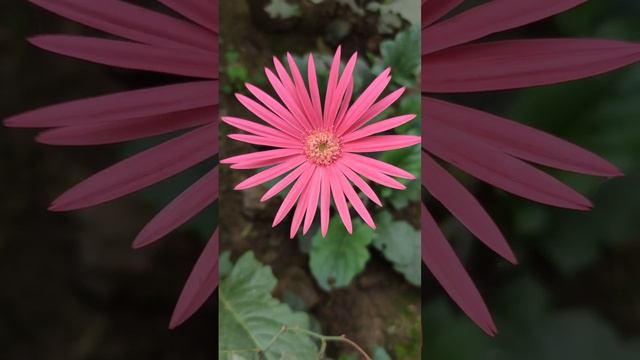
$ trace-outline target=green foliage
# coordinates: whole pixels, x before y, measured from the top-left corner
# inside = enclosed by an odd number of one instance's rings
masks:
[[[289,306],[272,297],[272,292],[277,282],[269,267],[263,266],[257,261],[252,252],[247,252],[238,260],[226,277],[222,277],[219,286],[219,328],[224,329],[219,336],[219,359],[315,359],[318,352],[316,344],[304,333],[293,331],[283,331],[283,326],[292,329],[307,329],[309,325],[309,317],[304,313],[292,311]]]
[[[401,179],[400,182],[406,185],[406,189],[401,191],[388,188],[381,189],[381,194],[382,198],[391,203],[393,207],[399,210],[406,208],[412,202],[417,202],[420,198],[421,189],[420,180],[420,169],[421,153],[420,146],[415,146],[408,148],[386,152],[381,155],[380,160],[396,166],[409,172],[415,176],[416,180],[407,180]]]
[[[368,246],[371,242],[374,232],[366,225],[359,220],[353,220],[353,234],[349,236],[337,214],[331,221],[326,238],[323,238],[319,230],[314,237],[309,260],[311,272],[322,289],[327,291],[348,286],[355,276],[364,270],[364,268],[370,257]]]
[[[271,18],[276,19],[286,19],[294,17],[300,16],[300,9],[299,5],[295,4],[291,4],[286,0],[273,0],[263,9],[269,14]]]
[[[393,71],[393,81],[402,86],[410,88],[415,87],[417,79],[419,75],[421,66],[420,29],[417,25],[412,27],[404,31],[398,33],[393,40],[385,40],[380,45],[380,51],[382,64],[378,64],[375,70],[381,70],[382,66],[391,67]]]
[[[394,30],[399,29],[403,26],[403,22],[405,21],[412,25],[416,26],[420,25],[421,15],[420,3],[413,0],[386,0],[382,1],[375,1],[368,3],[366,8],[371,12],[378,13],[379,17],[378,24],[378,32],[385,34],[392,33]]]
[[[249,81],[249,71],[239,60],[239,53],[232,51],[228,51],[224,54],[226,65],[222,68],[227,78],[227,80],[221,90],[228,95],[241,90],[244,88],[244,84]]]
[[[421,243],[420,232],[415,229],[405,221],[394,221],[389,213],[383,212],[376,217],[377,230],[374,235],[373,240],[373,245],[384,255],[386,259],[392,263],[394,269],[403,275],[408,282],[416,286],[421,286]]]
[[[373,360],[391,360],[391,358],[384,348],[378,346],[378,347],[375,348],[373,355]]]

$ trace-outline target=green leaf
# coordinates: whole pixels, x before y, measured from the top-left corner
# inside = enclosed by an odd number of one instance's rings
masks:
[[[308,329],[309,319],[305,313],[294,312],[287,305],[272,297],[271,293],[276,285],[277,281],[270,268],[259,263],[255,258],[252,252],[247,252],[239,259],[227,277],[220,282],[219,293],[219,328],[225,331],[220,331],[219,342],[219,359],[265,359],[269,360],[284,359],[313,359],[317,356],[318,350],[314,342],[302,333],[290,330],[282,332],[283,327]],[[260,357],[261,352],[265,353]]]
[[[376,217],[376,223],[378,227],[373,239],[374,246],[392,263],[395,270],[403,275],[408,282],[416,286],[420,286],[421,282],[421,244],[420,233],[405,221],[394,221],[389,213],[385,212],[380,214]]]
[[[357,274],[363,271],[370,256],[367,246],[372,242],[373,231],[358,219],[353,222],[353,234],[349,235],[342,224],[340,219],[336,214],[331,221],[327,235],[324,239],[319,230],[313,238],[313,243],[310,255],[310,265],[311,271],[321,288],[326,291],[338,288],[347,287]]]
[[[419,181],[420,171],[421,155],[419,146],[412,147],[383,153],[380,160],[401,168],[413,174],[416,178],[415,180],[399,180],[408,187],[404,190],[399,190],[384,188],[381,191],[381,196],[390,202],[396,209],[400,210],[406,207],[409,203],[419,201],[421,190],[420,179]]]
[[[373,353],[373,360],[391,360],[391,359],[390,355],[386,352],[384,348],[377,346],[379,347],[376,347]]]
[[[393,81],[403,86],[411,88],[415,85],[419,74],[421,65],[420,44],[420,31],[417,26],[413,26],[409,29],[398,33],[393,40],[386,40],[381,43],[380,50],[383,64],[392,68]]]
[[[293,5],[288,3],[287,0],[272,0],[264,9],[270,16],[271,18],[275,19],[279,18],[282,19],[286,19],[298,16],[300,15],[300,7],[296,4]]]

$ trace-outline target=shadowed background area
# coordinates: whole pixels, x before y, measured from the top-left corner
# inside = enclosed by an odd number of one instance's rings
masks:
[[[216,305],[212,302],[189,322],[175,331],[167,330],[173,308],[184,283],[210,232],[211,220],[199,219],[150,248],[137,251],[131,249],[130,243],[141,228],[186,182],[182,177],[173,179],[140,194],[84,211],[60,214],[47,212],[48,204],[58,195],[87,176],[158,140],[142,141],[124,145],[74,148],[44,146],[33,142],[34,131],[0,127],[0,273],[0,359],[114,359],[212,359],[215,353]],[[125,90],[169,83],[175,79],[140,72],[124,71],[65,58],[36,49],[25,42],[28,36],[45,33],[92,33],[88,29],[60,18],[23,1],[8,1],[0,3],[0,94],[0,118],[49,104]],[[146,0],[145,5],[157,6],[157,2]]]

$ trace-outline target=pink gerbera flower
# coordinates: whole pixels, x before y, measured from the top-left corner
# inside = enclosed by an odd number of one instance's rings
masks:
[[[353,54],[339,75],[341,50],[338,48],[332,61],[323,107],[321,102],[313,56],[308,57],[308,91],[303,78],[292,56],[287,55],[292,78],[278,59],[274,57],[276,75],[269,68],[264,70],[282,104],[257,87],[247,84],[247,88],[262,104],[240,94],[235,95],[239,102],[251,112],[266,123],[266,125],[234,117],[222,117],[223,121],[249,134],[229,134],[232,139],[246,143],[276,148],[232,157],[221,161],[236,169],[256,169],[272,166],[236,185],[237,190],[248,189],[286,175],[264,194],[261,201],[266,201],[279,193],[293,183],[274,219],[273,226],[278,225],[295,206],[290,232],[291,237],[295,236],[304,219],[303,233],[307,232],[313,222],[319,203],[321,231],[325,237],[329,224],[331,197],[347,232],[352,233],[352,225],[348,202],[369,227],[375,228],[374,221],[352,185],[357,187],[374,203],[381,205],[379,198],[363,178],[394,189],[405,189],[403,185],[392,177],[415,179],[410,173],[389,164],[360,154],[399,149],[420,143],[420,137],[403,135],[383,135],[384,132],[411,121],[416,115],[404,115],[368,124],[402,95],[404,88],[398,89],[376,102],[391,80],[389,68],[382,72],[351,105],[353,73],[358,54]]]
[[[117,0],[30,0],[35,4],[62,16],[120,38],[114,39],[66,35],[49,35],[32,37],[29,41],[38,47],[63,55],[117,67],[184,76],[192,79],[179,84],[125,92],[56,105],[15,116],[6,120],[5,125],[12,127],[37,128],[54,128],[38,135],[37,142],[55,145],[96,145],[116,143],[183,131],[174,138],[137,154],[90,177],[63,194],[52,203],[50,211],[66,211],[89,207],[116,199],[162,181],[217,155],[218,73],[218,0],[158,0],[188,20],[169,16]],[[176,198],[148,223],[134,241],[133,246],[138,248],[155,242],[215,202],[218,195],[218,175],[215,167]],[[214,232],[186,284],[175,310],[170,327],[175,327],[192,315],[213,292],[217,285],[218,237]]]
[[[640,45],[616,41],[577,39],[511,40],[466,44],[491,34],[520,26],[560,13],[580,4],[586,0],[494,0],[439,22],[442,17],[461,4],[464,0],[422,0],[422,49],[423,133],[422,181],[428,192],[446,208],[482,242],[512,263],[516,263],[515,257],[497,226],[480,204],[435,158],[440,159],[487,183],[519,196],[548,205],[577,210],[589,210],[592,206],[589,200],[530,163],[578,173],[607,177],[621,176],[621,172],[600,157],[555,137],[497,116],[442,101],[426,95],[438,93],[461,93],[513,89],[565,82],[606,72],[640,61]],[[457,304],[487,333],[496,334],[496,328],[483,300],[427,209],[422,207],[422,260]]]

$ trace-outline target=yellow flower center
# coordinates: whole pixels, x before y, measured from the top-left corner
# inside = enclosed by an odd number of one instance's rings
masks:
[[[342,154],[341,145],[339,139],[331,132],[324,130],[316,130],[309,135],[308,135],[304,142],[304,149],[307,159],[317,165],[322,166],[327,166],[339,159]]]

